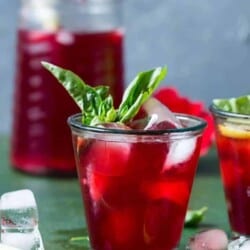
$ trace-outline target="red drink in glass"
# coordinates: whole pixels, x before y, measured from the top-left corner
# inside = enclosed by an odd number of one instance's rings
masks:
[[[122,52],[123,40],[123,34],[121,30],[114,30],[98,32],[70,32],[64,29],[59,30],[55,32],[41,31],[26,29],[20,29],[18,33],[16,83],[15,87],[12,140],[11,149],[11,163],[15,168],[36,174],[46,174],[69,175],[75,174],[75,164],[71,140],[70,130],[66,124],[67,117],[79,111],[75,103],[65,91],[50,74],[41,66],[41,61],[48,61],[69,69],[75,72],[85,81],[90,84],[97,84],[104,83],[110,86],[113,95],[117,104],[119,102],[123,91],[123,56]]]
[[[250,116],[244,115],[240,115],[227,112],[220,112],[214,108],[212,111],[215,117],[216,131],[216,140],[222,178],[230,223],[232,231],[236,234],[250,236],[250,213],[249,215],[250,207]]]
[[[181,129],[175,129],[171,132],[165,130],[160,133],[156,130],[145,131],[127,130],[120,130],[109,128],[88,127],[81,124],[81,115],[74,115],[69,120],[72,131],[73,143],[79,179],[85,211],[86,219],[92,248],[96,250],[173,250],[178,246],[183,226],[188,203],[199,156],[202,131],[205,125],[204,121],[188,116],[180,116],[179,118],[186,123],[186,127]]]

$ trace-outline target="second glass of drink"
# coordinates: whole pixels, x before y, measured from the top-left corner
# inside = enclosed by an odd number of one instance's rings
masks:
[[[213,105],[212,105],[210,109],[214,117],[216,132],[216,140],[221,173],[228,213],[229,220],[232,232],[234,236],[250,236],[250,157],[250,115],[236,113],[228,111],[223,111]]]

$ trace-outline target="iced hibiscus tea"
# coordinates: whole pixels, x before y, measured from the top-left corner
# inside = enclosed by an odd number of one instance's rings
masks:
[[[212,109],[215,117],[216,125],[216,139],[222,177],[230,224],[233,232],[244,235],[250,235],[250,213],[249,215],[250,207],[250,116],[234,114],[232,113],[219,111],[215,109]]]
[[[176,248],[180,239],[189,198],[200,152],[201,136],[205,123],[197,118],[186,116],[179,117],[185,127],[179,129],[142,131],[128,129],[124,130],[112,128],[90,127],[82,125],[80,114],[70,118],[69,122],[71,126],[79,179],[81,188],[85,211],[86,219],[90,237],[91,245],[94,250],[172,250]]]

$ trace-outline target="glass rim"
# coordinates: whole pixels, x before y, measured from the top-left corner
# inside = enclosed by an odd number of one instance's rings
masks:
[[[214,114],[218,116],[229,118],[247,119],[250,119],[250,115],[236,113],[228,111],[225,111],[218,108],[213,104],[212,103],[209,107],[209,110]]]
[[[86,125],[84,125],[76,120],[82,117],[82,113],[78,113],[68,117],[67,122],[72,128],[89,132],[113,134],[134,135],[164,135],[172,133],[180,134],[186,132],[195,132],[203,130],[206,127],[207,123],[205,120],[199,117],[192,115],[180,113],[173,113],[179,118],[181,118],[185,120],[192,119],[192,120],[197,122],[197,124],[192,126],[180,128],[167,129],[153,130],[149,130],[135,129],[127,130],[123,129],[98,127]]]

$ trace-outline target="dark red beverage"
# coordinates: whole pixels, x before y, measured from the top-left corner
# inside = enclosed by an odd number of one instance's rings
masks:
[[[116,30],[93,33],[73,33],[63,29],[56,32],[47,32],[21,29],[18,33],[17,58],[17,66],[13,116],[13,125],[11,151],[11,162],[14,167],[21,170],[36,174],[45,174],[68,175],[75,174],[75,166],[71,141],[70,130],[66,123],[67,117],[79,111],[76,105],[66,92],[49,73],[41,65],[41,61],[47,61],[69,69],[73,71],[89,84],[96,85],[103,83],[109,85],[112,93],[115,98],[115,102],[119,103],[123,89],[123,59],[122,55],[123,38],[123,34],[120,30]]]
[[[236,118],[228,121],[224,118],[217,118],[217,145],[221,171],[227,205],[229,219],[232,231],[235,233],[243,235],[250,235],[250,213],[249,215],[250,207],[250,125],[249,121],[250,117],[248,115],[248,119],[244,119]]]
[[[152,131],[144,131],[144,135],[132,130],[122,130],[85,127],[81,122],[81,116],[74,116],[69,120],[71,127],[79,180],[92,249],[97,250],[172,250],[176,248],[180,239],[193,181],[199,156],[201,140],[201,129],[205,127],[203,122],[187,117],[183,118],[188,126],[193,128],[177,129],[172,133],[157,134]]]

